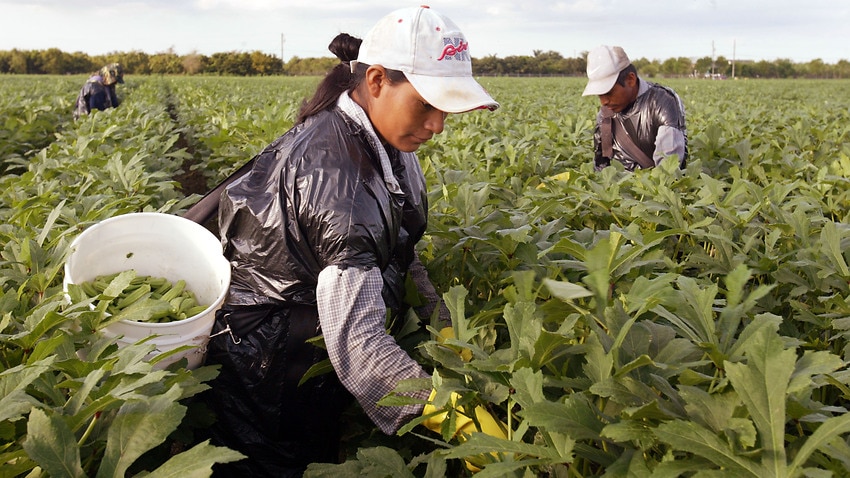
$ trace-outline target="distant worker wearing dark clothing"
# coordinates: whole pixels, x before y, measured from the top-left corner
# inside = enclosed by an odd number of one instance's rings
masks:
[[[89,77],[81,89],[77,99],[73,118],[77,119],[83,115],[89,114],[93,109],[102,110],[113,107],[117,107],[120,102],[116,93],[116,83],[124,83],[123,76],[123,67],[118,63],[113,63],[103,67],[96,73]]]
[[[587,70],[588,82],[582,96],[597,95],[601,104],[594,132],[595,166],[598,171],[610,164],[612,159],[621,162],[626,170],[631,171],[641,168],[651,168],[660,164],[665,158],[676,157],[682,169],[685,167],[688,153],[684,105],[678,95],[670,88],[643,80],[621,47],[603,45],[592,50],[587,56]]]

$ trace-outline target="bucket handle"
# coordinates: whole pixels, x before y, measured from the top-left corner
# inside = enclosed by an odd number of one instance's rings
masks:
[[[222,317],[227,327],[220,331],[210,335],[210,339],[216,337],[225,333],[229,334],[232,341],[235,345],[241,344],[241,338],[237,337],[233,332],[229,323],[228,319],[230,315],[230,312],[226,312]]]

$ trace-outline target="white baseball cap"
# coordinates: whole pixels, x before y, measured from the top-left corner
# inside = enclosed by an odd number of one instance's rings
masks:
[[[618,77],[620,72],[631,64],[630,60],[622,48],[618,46],[609,46],[603,45],[595,48],[587,55],[587,76],[589,80],[585,88],[582,96],[595,95],[602,95],[609,92],[613,87]]]
[[[357,60],[350,63],[353,72],[356,64],[381,65],[385,68],[402,71],[415,89],[428,103],[439,110],[449,113],[457,113],[486,108],[492,110],[500,106],[472,76],[472,60],[466,39],[456,24],[427,6],[398,9],[383,18],[366,34],[360,47]]]

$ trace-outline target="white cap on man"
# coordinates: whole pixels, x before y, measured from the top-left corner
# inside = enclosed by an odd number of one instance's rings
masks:
[[[589,80],[583,92],[582,96],[596,95],[602,95],[608,93],[613,87],[618,77],[620,72],[631,64],[630,60],[622,48],[618,46],[613,46],[601,45],[590,51],[587,57],[587,76]]]
[[[478,109],[496,109],[499,105],[472,76],[472,61],[467,40],[454,22],[426,6],[399,9],[382,18],[363,39],[357,60],[351,63],[352,72],[357,63],[382,66],[389,69],[402,71],[415,89],[428,103],[439,110],[449,113],[458,113]]]

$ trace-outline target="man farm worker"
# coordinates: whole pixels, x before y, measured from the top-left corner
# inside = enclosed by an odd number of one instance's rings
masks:
[[[684,106],[678,95],[670,88],[646,81],[638,76],[637,70],[621,47],[602,45],[592,50],[587,56],[587,73],[588,81],[582,96],[598,95],[601,104],[594,132],[595,168],[599,170],[609,165],[614,160],[621,162],[626,170],[631,171],[640,168],[652,168],[667,158],[675,158],[684,169],[688,155],[687,136]]]
[[[498,108],[498,104],[473,78],[468,42],[453,21],[425,6],[397,10],[380,20],[362,41],[341,32],[328,47],[341,61],[326,76],[300,111],[294,126],[256,155],[251,171],[228,185],[219,202],[219,226],[223,247],[233,272],[227,301],[217,317],[206,361],[221,367],[206,400],[218,417],[211,431],[212,441],[243,453],[248,458],[214,470],[217,476],[284,477],[301,476],[309,463],[339,461],[341,415],[353,398],[381,432],[393,434],[411,420],[426,416],[428,429],[440,429],[441,416],[423,405],[379,406],[377,402],[405,379],[428,378],[432,375],[402,349],[386,329],[386,315],[403,313],[405,280],[418,264],[415,246],[426,230],[428,209],[426,181],[415,153],[420,146],[443,132],[447,114]],[[300,382],[309,368],[329,358],[333,370]],[[476,413],[482,426],[492,425],[499,434],[498,423],[482,409]],[[456,420],[457,434],[477,431],[471,420]],[[411,395],[425,402],[433,392],[427,389]],[[320,334],[324,338],[324,349],[309,341]]]

